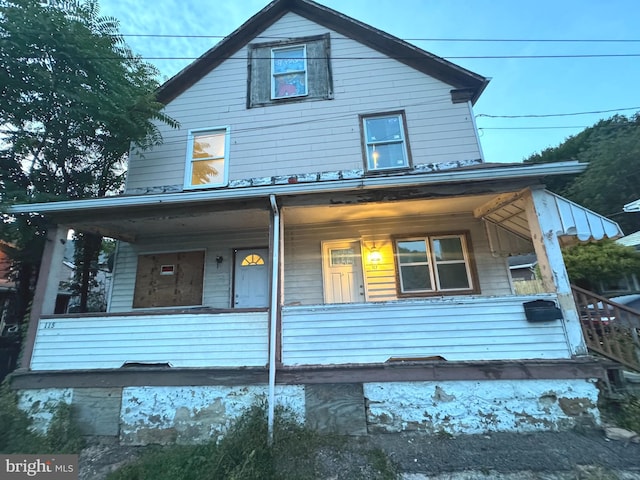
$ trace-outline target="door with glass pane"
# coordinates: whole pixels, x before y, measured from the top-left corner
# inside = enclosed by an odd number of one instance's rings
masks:
[[[323,269],[324,299],[325,303],[356,303],[365,301],[360,244],[358,241],[341,241],[337,242],[323,242]]]
[[[268,249],[243,249],[236,251],[235,263],[234,302],[234,308],[256,308],[267,307],[269,304],[269,275]]]

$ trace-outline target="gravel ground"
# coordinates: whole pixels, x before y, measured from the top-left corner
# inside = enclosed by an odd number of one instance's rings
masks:
[[[640,444],[607,440],[601,430],[588,430],[581,432],[538,433],[529,434],[495,433],[485,435],[431,436],[415,433],[387,434],[374,434],[358,437],[350,437],[344,451],[324,450],[316,455],[316,463],[324,464],[319,467],[319,479],[334,480],[371,479],[378,478],[370,464],[370,456],[363,452],[376,448],[382,449],[396,466],[405,480],[556,480],[640,480]],[[80,458],[80,480],[103,480],[111,471],[134,459],[144,451],[144,447],[126,447],[115,445],[91,445],[82,452]]]

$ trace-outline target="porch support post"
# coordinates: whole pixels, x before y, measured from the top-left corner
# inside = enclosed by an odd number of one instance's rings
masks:
[[[587,350],[584,340],[579,318],[562,254],[558,234],[561,230],[561,223],[557,210],[553,206],[550,197],[541,186],[540,188],[531,188],[527,196],[526,213],[545,291],[556,292],[560,308],[564,316],[563,326],[568,346],[572,355],[587,355]]]
[[[270,238],[271,250],[272,254],[271,263],[271,295],[269,329],[269,374],[268,397],[268,443],[272,445],[273,439],[273,431],[275,416],[275,401],[276,363],[276,352],[279,345],[277,339],[279,311],[280,261],[280,235],[281,231],[280,214],[275,195],[270,195],[270,201],[273,215],[272,216]]]
[[[19,367],[27,369],[30,365],[40,317],[54,313],[59,284],[60,272],[63,264],[66,239],[68,228],[61,225],[53,225],[48,228],[38,278],[30,311],[28,328]]]

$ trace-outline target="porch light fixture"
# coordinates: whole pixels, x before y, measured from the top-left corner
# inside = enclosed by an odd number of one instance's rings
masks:
[[[375,270],[382,260],[382,255],[381,253],[374,244],[370,250],[369,252],[368,259],[373,268],[374,268]]]

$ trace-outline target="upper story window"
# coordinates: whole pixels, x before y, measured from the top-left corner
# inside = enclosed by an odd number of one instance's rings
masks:
[[[307,70],[306,45],[300,45],[298,46],[272,49],[272,99],[275,99],[307,95]]]
[[[247,108],[285,103],[293,101],[306,101],[328,99],[332,98],[333,92],[330,62],[330,38],[328,33],[324,35],[305,37],[282,41],[248,45],[249,67],[247,102]]]
[[[366,171],[377,171],[402,168],[408,168],[410,164],[408,144],[403,111],[369,116],[361,116],[361,123]]]
[[[397,238],[394,243],[399,280],[399,295],[403,296],[424,294],[461,293],[470,293],[475,292],[473,269],[469,249],[469,242],[466,234],[444,234],[431,236],[402,238]]]
[[[189,130],[184,184],[186,188],[204,188],[227,185],[229,138],[229,126],[209,129]]]

